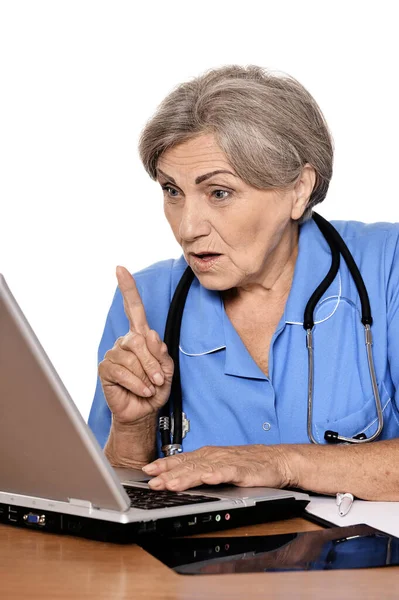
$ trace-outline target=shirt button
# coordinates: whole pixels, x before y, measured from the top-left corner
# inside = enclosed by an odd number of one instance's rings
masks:
[[[262,426],[263,430],[265,431],[269,431],[271,428],[271,424],[268,422],[264,422]]]

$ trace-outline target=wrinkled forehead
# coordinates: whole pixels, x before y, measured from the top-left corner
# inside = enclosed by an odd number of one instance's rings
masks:
[[[167,149],[159,158],[157,162],[157,176],[161,176],[165,174],[178,177],[183,176],[193,175],[197,176],[206,171],[224,169],[234,172],[234,170],[228,161],[227,157],[218,144],[215,138],[212,134],[205,134],[186,141]]]

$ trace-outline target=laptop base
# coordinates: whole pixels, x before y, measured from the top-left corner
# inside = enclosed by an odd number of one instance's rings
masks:
[[[14,505],[0,504],[0,523],[43,532],[71,535],[101,541],[123,544],[134,543],[143,536],[155,535],[170,536],[183,536],[221,530],[302,516],[308,501],[291,498],[258,502],[253,506],[243,508],[200,513],[195,515],[188,515],[159,519],[155,521],[141,521],[129,523],[118,523],[43,510],[36,511],[32,509]]]

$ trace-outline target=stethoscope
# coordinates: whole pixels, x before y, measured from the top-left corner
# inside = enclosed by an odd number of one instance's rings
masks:
[[[360,298],[362,314],[361,320],[365,330],[365,341],[369,370],[378,418],[378,427],[375,433],[367,439],[365,433],[349,438],[341,435],[337,432],[327,430],[324,435],[325,442],[334,443],[359,443],[371,442],[377,439],[383,428],[383,416],[381,404],[376,378],[372,350],[372,335],[371,331],[372,319],[368,294],[360,272],[346,244],[336,229],[326,220],[317,213],[313,213],[312,217],[329,245],[332,256],[331,266],[326,276],[313,293],[305,307],[303,326],[306,332],[306,343],[308,355],[308,395],[307,418],[307,432],[310,442],[318,444],[313,434],[312,423],[313,401],[314,364],[313,329],[314,325],[313,314],[317,303],[336,277],[340,263],[340,255],[344,258],[357,289]],[[194,278],[194,274],[191,268],[187,267],[176,288],[169,310],[166,323],[164,339],[174,363],[174,372],[170,396],[173,400],[173,409],[171,413],[169,408],[170,400],[160,409],[159,424],[162,450],[165,456],[173,455],[182,451],[182,441],[189,429],[190,423],[182,409],[182,397],[179,362],[179,344],[181,325],[184,308],[189,289]]]

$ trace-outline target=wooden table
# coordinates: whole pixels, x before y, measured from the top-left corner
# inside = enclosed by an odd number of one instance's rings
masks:
[[[263,599],[335,599],[350,600],[354,599],[399,598],[399,566],[381,569],[316,572],[298,572],[187,576],[176,574],[136,545],[120,546],[65,536],[47,534],[0,525],[0,598],[6,600],[20,600],[35,599],[39,600],[102,599],[187,599]],[[230,535],[260,535],[317,530],[318,526],[301,519],[283,521],[232,530],[224,533]]]

